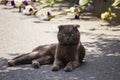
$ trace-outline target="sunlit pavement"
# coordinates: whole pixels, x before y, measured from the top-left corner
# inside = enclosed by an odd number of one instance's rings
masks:
[[[3,9],[2,10],[3,6],[0,6],[0,80],[120,80],[120,30],[120,26],[114,27],[107,27],[105,22],[101,21],[98,19],[94,17],[90,17],[82,16],[83,19],[77,20],[71,20],[66,16],[59,16],[54,19],[50,21],[40,21],[40,19],[35,17],[36,16],[28,16],[21,14],[23,13],[18,13],[18,9]],[[80,24],[80,28],[79,29],[81,33],[81,40],[86,49],[86,56],[85,61],[80,67],[76,69],[72,72],[68,72],[66,73],[62,68],[60,71],[56,72],[52,72],[51,69],[51,65],[49,65],[41,66],[40,69],[33,69],[30,65],[26,65],[11,67],[6,67],[7,58],[8,59],[10,59],[20,54],[32,51],[34,48],[40,45],[46,44],[57,43],[57,40],[56,35],[58,30],[57,26],[61,24]]]

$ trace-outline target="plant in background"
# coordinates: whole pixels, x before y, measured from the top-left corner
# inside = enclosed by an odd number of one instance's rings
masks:
[[[61,15],[66,15],[68,13],[74,14],[74,18],[76,19],[80,19],[80,16],[85,10],[90,11],[93,7],[91,9],[91,6],[92,0],[47,0],[46,2],[44,1],[43,3],[43,0],[39,0],[39,1],[41,4],[45,3],[45,6],[44,6],[40,9],[48,7],[52,7],[58,2],[68,1],[70,3],[78,3],[73,5],[75,6],[69,8],[69,9],[64,10],[64,11],[59,14],[54,15],[56,16]],[[47,5],[46,6],[46,4],[47,4]],[[53,17],[52,16],[52,18],[53,18]]]
[[[90,1],[91,0],[79,0],[79,4],[83,10],[84,9],[88,6],[88,5]]]
[[[44,4],[46,2],[42,0],[38,0],[38,1],[40,4]]]
[[[79,6],[80,4],[79,9],[81,10],[80,14],[81,14],[85,11],[92,11],[93,9],[93,5],[92,7],[93,0],[79,0]]]
[[[55,5],[55,1],[53,0],[47,0],[48,4],[49,3],[46,7],[53,7]]]
[[[25,6],[25,9],[23,10],[23,14],[28,15],[37,15],[35,14],[39,11],[38,10],[35,3],[33,5],[29,5]]]
[[[120,7],[120,0],[115,0],[113,4],[112,5],[113,7],[118,8]]]
[[[51,12],[47,11],[46,15],[47,17],[48,22],[49,21],[56,16],[54,15],[52,15]]]
[[[79,4],[74,4],[74,7],[72,7],[68,9],[67,9],[58,15],[67,15],[65,14],[70,13],[74,14],[75,18],[74,16],[75,19],[79,19],[79,17],[83,12],[87,10],[88,11],[92,10],[94,8],[91,6],[92,0],[79,0]]]
[[[46,12],[44,12],[40,13],[40,17],[39,15],[41,21],[49,21],[57,15],[54,15],[49,11]]]
[[[43,8],[49,7],[53,7],[57,2],[62,2],[64,0],[47,0],[47,2],[44,2],[41,0],[39,0],[43,2],[42,3],[46,3],[47,5],[46,4]]]
[[[67,13],[71,13],[75,15],[75,19],[79,19],[80,8],[79,10],[78,6],[80,5],[76,4],[75,3],[74,7],[72,7],[68,9],[67,9],[59,14],[60,15],[66,15]]]
[[[107,10],[106,12],[101,14],[101,19],[103,20],[107,20],[110,24],[111,27],[111,23],[113,19],[117,17],[116,14],[111,11],[111,8],[108,8],[108,12]]]

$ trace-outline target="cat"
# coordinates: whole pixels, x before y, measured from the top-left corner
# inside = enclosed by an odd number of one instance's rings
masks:
[[[52,70],[54,71],[58,71],[61,67],[66,67],[63,69],[67,72],[71,71],[80,65],[80,64],[85,56],[85,49],[81,43],[80,40],[80,32],[78,30],[79,25],[60,25],[59,27],[59,31],[57,36],[58,40],[59,43],[58,43],[55,54],[55,59],[54,61]]]
[[[63,69],[67,72],[73,71],[76,68],[81,64],[85,56],[85,49],[80,40],[80,33],[78,29],[79,25],[60,25],[58,26],[59,30],[57,34],[58,43],[57,44],[43,45],[40,46],[36,48],[31,52],[26,54],[21,55],[8,61],[8,66],[13,66],[21,64],[29,64],[31,63],[34,68],[39,68],[41,64],[42,65],[49,64],[53,64],[52,69],[52,71],[57,71],[64,67],[66,67]]]

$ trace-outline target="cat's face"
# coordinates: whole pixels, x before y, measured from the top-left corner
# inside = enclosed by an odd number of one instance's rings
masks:
[[[78,44],[79,43],[80,35],[80,34],[78,30],[79,25],[59,25],[58,29],[59,27],[59,30],[57,36],[59,43],[65,45],[71,45]]]

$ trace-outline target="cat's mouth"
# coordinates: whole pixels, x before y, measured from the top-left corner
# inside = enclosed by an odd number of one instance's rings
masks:
[[[66,44],[70,44],[74,42],[73,41],[72,38],[68,37],[65,37],[63,42]]]
[[[59,43],[62,45],[74,45],[78,44],[78,41],[76,41],[71,37],[64,37],[64,38],[59,40]]]
[[[64,45],[74,45],[79,44],[74,42],[74,41],[65,41],[61,43]]]

